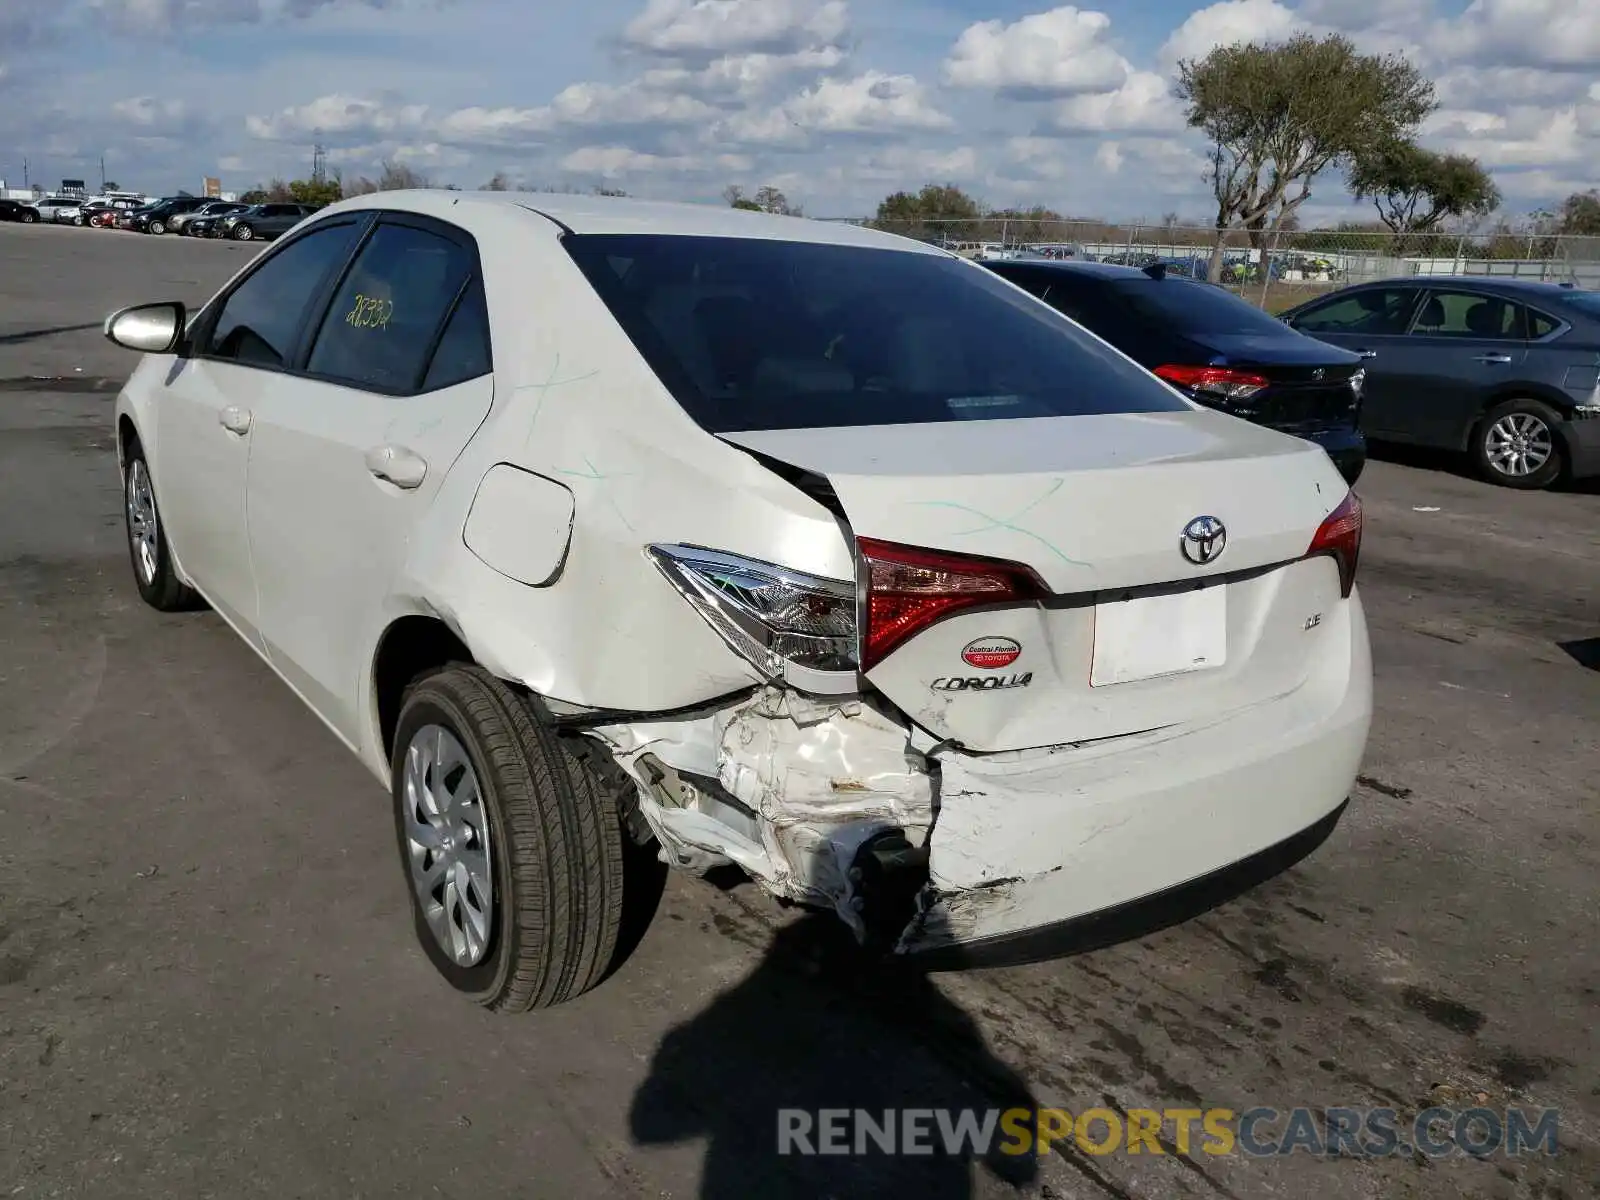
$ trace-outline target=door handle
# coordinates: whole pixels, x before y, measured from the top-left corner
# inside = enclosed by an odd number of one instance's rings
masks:
[[[1486,364],[1508,364],[1512,362],[1512,356],[1508,354],[1496,353],[1488,353],[1476,357],[1475,361]]]
[[[230,432],[241,435],[247,434],[251,426],[252,413],[247,409],[232,404],[221,409],[219,413],[219,422]]]
[[[426,477],[428,467],[426,461],[410,450],[400,446],[386,445],[369,450],[364,460],[368,471],[375,477],[407,490],[414,489],[421,485]]]
[[[1365,359],[1373,359],[1377,357],[1377,351],[1365,349],[1361,349],[1356,351],[1360,358]]]

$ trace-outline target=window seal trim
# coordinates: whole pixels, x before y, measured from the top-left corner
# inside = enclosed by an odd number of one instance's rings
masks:
[[[368,213],[357,212],[353,214],[339,214],[324,221],[315,222],[291,236],[282,238],[250,264],[246,272],[207,302],[180,349],[180,357],[278,374],[293,374],[307,318],[304,309],[290,342],[292,348],[284,363],[277,366],[246,362],[205,352],[198,347],[208,346],[219,318],[234,294],[287,249],[315,233],[346,224],[358,227],[355,245],[364,243],[366,231],[359,226],[372,224]],[[348,254],[338,271],[340,278],[349,267]]]

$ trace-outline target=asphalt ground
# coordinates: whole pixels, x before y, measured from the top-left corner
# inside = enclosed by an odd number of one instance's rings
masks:
[[[997,1196],[1088,1197],[1580,1197],[1600,1192],[1600,967],[1596,935],[1600,845],[1600,488],[1523,495],[1489,488],[1434,457],[1375,462],[1360,486],[1369,521],[1360,579],[1375,648],[1377,709],[1361,782],[1333,835],[1294,868],[1234,898],[1189,897],[1113,944],[1041,964],[922,976],[865,967],[838,951],[832,926],[777,908],[752,886],[674,878],[638,951],[599,991],[556,1011],[509,1018],[483,1013],[448,993],[414,945],[385,793],[213,613],[161,616],[138,602],[123,538],[110,418],[116,385],[134,364],[98,334],[107,311],[140,299],[202,300],[257,249],[99,231],[0,225],[0,1195],[111,1197],[646,1197]],[[1424,1108],[1558,1109],[1558,1154],[1277,1156],[1091,1153],[1067,1141],[1042,1158],[778,1156],[777,1109],[1008,1108],[1020,1104],[1082,1109],[1393,1108],[1403,1137]],[[1258,1139],[1287,1131],[1281,1117],[1259,1126]]]

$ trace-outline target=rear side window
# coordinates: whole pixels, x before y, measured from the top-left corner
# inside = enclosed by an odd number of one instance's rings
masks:
[[[938,254],[772,240],[651,235],[569,235],[566,248],[641,354],[694,420],[712,432],[1187,410],[1188,406],[1157,380],[1048,308],[1035,303],[981,267]]]
[[[1414,288],[1372,288],[1329,301],[1303,313],[1293,320],[1293,327],[1307,332],[1336,334],[1341,333],[1373,335],[1404,335],[1418,296]]]
[[[1439,290],[1430,293],[1411,331],[1413,336],[1470,338],[1500,340],[1520,339],[1524,336],[1521,306],[1500,297],[1468,292]]]
[[[338,289],[316,337],[307,365],[308,372],[365,389],[394,392],[416,391],[437,333],[474,267],[472,254],[458,243],[425,230],[398,224],[379,224]]]
[[[453,386],[486,375],[491,369],[490,346],[487,309],[481,280],[474,276],[450,317],[441,336],[422,386],[424,392]]]
[[[1228,291],[1208,284],[1173,278],[1158,280],[1146,279],[1119,280],[1113,286],[1114,293],[1141,322],[1171,326],[1175,332],[1196,334],[1288,336],[1282,323]]]
[[[353,221],[312,230],[273,253],[225,299],[209,339],[206,355],[254,366],[281,368],[293,351],[295,338],[311,300],[321,291],[330,273],[343,264],[351,249],[358,228]]]

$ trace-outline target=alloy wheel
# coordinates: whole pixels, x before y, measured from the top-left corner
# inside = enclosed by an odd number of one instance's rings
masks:
[[[443,953],[459,967],[471,967],[482,961],[488,951],[495,913],[489,822],[477,775],[463,745],[451,731],[433,723],[419,729],[410,741],[405,758],[403,786],[404,839],[411,880],[426,924]]]
[[[1527,477],[1542,469],[1549,461],[1554,451],[1553,435],[1548,425],[1538,416],[1524,412],[1510,412],[1495,421],[1485,434],[1485,456],[1492,468],[1500,474],[1515,478]]]
[[[143,460],[136,458],[128,467],[126,487],[127,529],[136,569],[142,584],[148,588],[155,580],[158,564],[159,522],[147,469]]]

